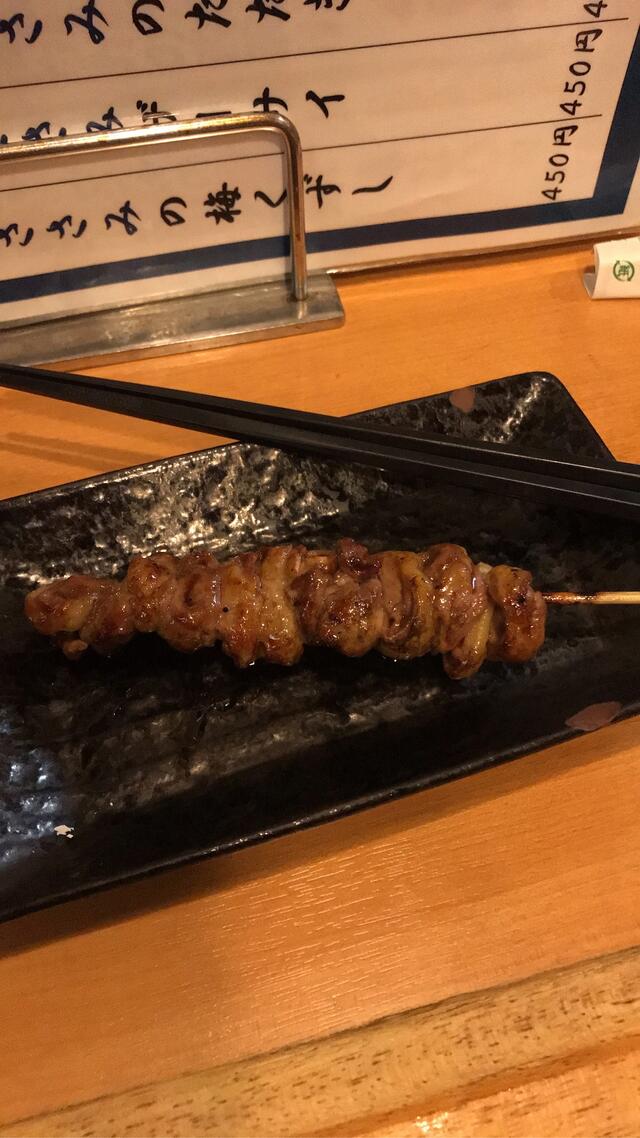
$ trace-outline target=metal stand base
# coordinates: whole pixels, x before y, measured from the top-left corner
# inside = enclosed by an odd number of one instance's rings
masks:
[[[33,365],[58,360],[122,360],[178,353],[255,340],[280,337],[336,327],[344,322],[344,311],[333,280],[324,273],[310,276],[307,300],[292,300],[288,283],[282,280],[230,289],[193,294],[114,309],[93,311],[28,324],[0,327],[0,362]]]

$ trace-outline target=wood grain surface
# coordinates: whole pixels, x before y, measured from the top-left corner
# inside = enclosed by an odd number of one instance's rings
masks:
[[[6,1037],[0,1074],[0,1120],[3,1124],[245,1059],[415,1009],[628,948],[640,941],[639,726],[633,719],[498,769],[311,831],[44,912],[0,927],[0,996]],[[563,380],[619,459],[639,461],[640,387],[636,380],[638,305],[632,301],[590,302],[579,278],[589,254],[576,249],[355,278],[339,282],[348,320],[342,330],[155,361],[84,369],[99,374],[341,413],[532,369],[552,370]],[[0,392],[0,494],[7,495],[202,446],[202,436],[7,392]],[[574,1070],[540,1074],[540,1094],[549,1093],[547,1125],[553,1128],[553,1101],[563,1102],[560,1132],[567,1138],[587,1133],[580,1109],[589,1077]],[[504,1088],[491,1092],[506,1121],[491,1134],[523,1134],[514,1117],[527,1109],[530,1082],[508,1116]],[[630,1083],[630,1060],[592,1058],[599,1079]],[[488,1134],[484,1111],[459,1116],[461,1134]],[[422,1133],[437,1132],[439,1103],[430,1101]],[[131,1119],[123,1115],[112,1127],[123,1134]],[[621,1107],[619,1130],[601,1132],[631,1133]]]
[[[433,1007],[391,1017],[368,1027],[240,1063],[229,1065],[36,1118],[0,1131],[0,1138],[62,1138],[70,1133],[88,1138],[110,1138],[125,1133],[133,1138],[161,1138],[166,1135],[194,1138],[211,1135],[294,1138],[308,1135],[357,1136],[373,1134],[496,1134],[496,1125],[508,1122],[508,1134],[556,1135],[557,1117],[548,1105],[551,1095],[563,1097],[581,1128],[570,1133],[634,1135],[640,1079],[640,951],[632,950],[515,984],[450,1000]]]

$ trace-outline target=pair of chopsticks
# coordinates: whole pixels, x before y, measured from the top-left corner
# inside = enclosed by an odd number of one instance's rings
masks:
[[[0,385],[12,389],[207,433],[415,476],[423,475],[430,481],[534,500],[543,504],[589,509],[640,522],[640,468],[627,464],[577,463],[540,454],[516,452],[508,446],[465,440],[329,416],[170,389],[5,364],[0,366]]]

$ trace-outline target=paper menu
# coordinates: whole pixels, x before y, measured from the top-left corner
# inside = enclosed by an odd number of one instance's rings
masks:
[[[0,141],[77,132],[252,108],[281,110],[295,120],[305,149],[307,231],[311,267],[337,267],[538,241],[640,224],[640,187],[636,174],[640,149],[640,14],[636,0],[583,3],[576,0],[446,0],[96,0],[25,0],[0,8]],[[277,275],[285,269],[284,168],[277,144],[254,137],[3,169],[0,165],[0,322]]]

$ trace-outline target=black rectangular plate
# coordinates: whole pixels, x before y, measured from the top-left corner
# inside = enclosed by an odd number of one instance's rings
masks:
[[[140,637],[112,661],[89,657],[73,665],[30,629],[22,615],[23,594],[35,583],[74,571],[118,573],[134,553],[164,548],[178,553],[203,543],[224,554],[293,539],[321,548],[348,534],[376,548],[422,548],[440,540],[463,543],[477,560],[510,562],[530,568],[539,586],[551,589],[639,588],[639,531],[628,524],[476,492],[403,480],[366,469],[296,457],[259,447],[232,444],[0,502],[0,918],[8,917],[130,878],[314,824],[517,757],[576,734],[566,721],[590,704],[617,702],[621,718],[640,710],[639,612],[630,608],[556,610],[550,613],[547,642],[535,661],[521,668],[487,664],[473,680],[456,684],[445,677],[437,657],[397,664],[374,654],[357,661],[315,649],[290,671],[262,664],[240,672],[216,649],[183,658],[154,637]],[[559,380],[544,374],[529,374],[367,413],[366,418],[589,458],[611,456]],[[73,836],[57,835],[56,826],[69,826]]]

